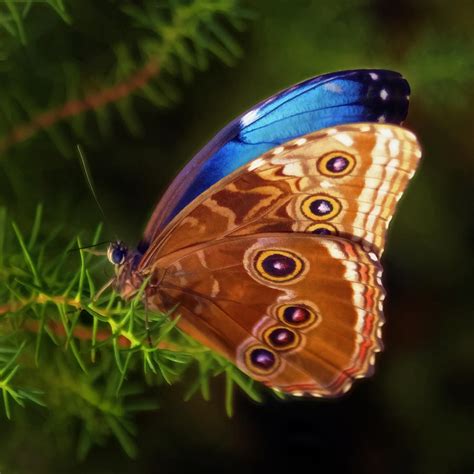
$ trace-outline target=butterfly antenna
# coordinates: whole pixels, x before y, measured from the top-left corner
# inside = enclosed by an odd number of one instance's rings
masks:
[[[102,245],[109,244],[111,243],[108,239],[107,241],[103,241],[92,245],[83,246],[79,247],[75,247],[68,250],[68,254],[76,251],[85,250],[90,253],[94,255],[105,255],[108,253],[105,251],[94,251],[89,249],[91,249]]]
[[[95,201],[104,221],[109,228],[111,228],[110,224],[107,218],[99,200],[95,190],[95,187],[87,160],[80,145],[78,143],[76,146],[81,166],[87,183],[91,192],[92,196]]]

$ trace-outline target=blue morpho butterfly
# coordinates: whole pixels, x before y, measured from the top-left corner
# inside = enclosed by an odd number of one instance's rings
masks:
[[[386,228],[398,200],[414,172],[420,153],[414,134],[399,127],[407,114],[410,89],[405,79],[396,72],[381,70],[353,70],[322,75],[299,83],[263,101],[227,125],[180,172],[158,203],[137,249],[129,252],[122,242],[112,243],[108,251],[109,260],[117,266],[116,286],[124,298],[131,298],[148,278],[143,300],[148,308],[166,311],[178,305],[179,328],[224,356],[256,380],[289,393],[331,397],[347,391],[353,379],[367,376],[373,368],[374,353],[381,350],[382,301],[381,268],[378,260],[383,248]]]

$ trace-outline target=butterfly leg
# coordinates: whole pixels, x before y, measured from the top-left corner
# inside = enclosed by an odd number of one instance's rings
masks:
[[[115,281],[115,278],[112,278],[103,285],[93,297],[92,301],[93,303],[97,302],[100,297],[108,288],[112,286]]]

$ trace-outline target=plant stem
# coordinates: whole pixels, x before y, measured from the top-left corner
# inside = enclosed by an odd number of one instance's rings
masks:
[[[42,113],[33,118],[30,122],[18,125],[5,136],[0,139],[0,152],[3,152],[15,144],[25,141],[40,131],[50,127],[61,120],[78,115],[84,112],[91,110],[98,109],[112,102],[115,102],[127,96],[146,85],[152,77],[156,76],[159,72],[159,67],[157,61],[152,59],[136,72],[124,81],[94,93],[92,93],[81,100],[71,100],[63,104],[58,107]]]

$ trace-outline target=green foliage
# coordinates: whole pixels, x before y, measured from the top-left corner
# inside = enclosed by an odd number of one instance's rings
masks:
[[[43,0],[40,2],[36,2],[33,0],[27,0],[20,2],[13,0],[4,0],[4,4],[0,4],[0,28],[18,42],[24,46],[27,42],[27,38],[25,22],[32,11],[35,3],[37,7],[47,7],[51,8],[66,22],[70,22],[70,18],[67,14],[63,0]]]
[[[76,424],[77,454],[83,459],[92,445],[113,435],[131,457],[136,451],[133,441],[133,412],[156,408],[156,396],[146,398],[147,387],[169,385],[189,377],[185,400],[199,392],[207,401],[210,397],[209,380],[222,373],[226,378],[226,411],[231,416],[233,387],[235,383],[255,399],[259,398],[251,383],[229,363],[180,332],[169,314],[145,314],[140,295],[126,304],[111,290],[98,295],[96,286],[110,270],[104,267],[104,258],[96,259],[80,248],[82,240],[56,222],[53,229],[42,230],[43,208],[40,204],[26,239],[18,224],[8,221],[5,207],[0,207],[0,385],[6,417],[13,417],[12,403],[33,410],[32,403],[50,411],[50,422],[55,431],[71,423]],[[202,71],[209,67],[211,56],[231,66],[242,51],[228,30],[241,30],[250,15],[236,0],[157,1],[89,2],[50,0],[43,2],[7,0],[0,4],[0,36],[2,40],[0,70],[0,147],[4,158],[15,144],[44,130],[60,154],[70,155],[76,142],[89,143],[98,135],[109,135],[118,116],[131,134],[140,134],[141,126],[134,106],[168,107],[179,100],[179,81],[190,82],[195,70]],[[86,242],[98,242],[101,226]],[[87,60],[83,63],[76,61],[79,56]],[[32,67],[32,60],[41,67]]]
[[[73,149],[67,137],[72,133],[76,141],[91,141],[91,129],[106,135],[110,133],[115,115],[120,117],[131,134],[141,134],[140,120],[135,110],[137,97],[157,107],[167,107],[179,101],[179,90],[176,79],[191,80],[194,70],[205,70],[209,65],[209,58],[214,57],[231,66],[241,54],[240,47],[228,31],[228,27],[241,30],[251,14],[234,0],[158,1],[153,0],[116,2],[112,0],[90,4],[83,17],[75,1],[67,6],[60,0],[50,0],[44,4],[30,1],[19,3],[8,0],[0,12],[0,26],[11,36],[2,53],[3,59],[8,61],[8,69],[0,70],[2,85],[0,92],[0,136],[7,140],[6,149],[10,146],[10,136],[13,132],[13,142],[17,141],[15,130],[28,137],[44,129],[60,152],[70,157]],[[99,31],[88,28],[89,15],[94,15],[95,25],[105,25],[110,36],[105,43],[97,44]],[[33,70],[37,80],[32,88],[30,82],[18,81],[18,77],[28,77],[32,72],[31,54],[41,66],[41,70]],[[31,12],[33,11],[53,27],[44,30]],[[76,55],[87,57],[87,65],[79,65]],[[65,118],[69,119],[70,128],[59,125]],[[84,110],[93,113],[88,121],[84,116]],[[62,21],[56,21],[53,15],[59,15]],[[72,33],[71,28],[81,33]],[[224,20],[229,27],[222,26]]]
[[[156,398],[143,398],[144,385],[171,385],[181,380],[188,367],[197,363],[197,374],[194,381],[190,380],[185,400],[199,391],[206,400],[210,399],[209,379],[225,372],[226,378],[226,410],[231,417],[233,386],[237,385],[255,400],[260,400],[252,382],[231,364],[179,331],[175,325],[180,318],[170,318],[170,314],[154,313],[145,314],[142,303],[142,290],[129,303],[125,303],[113,292],[98,294],[94,283],[103,268],[104,256],[98,259],[81,249],[81,239],[75,239],[62,251],[55,253],[50,241],[40,239],[42,209],[39,205],[29,239],[25,238],[16,224],[12,223],[10,233],[5,211],[2,207],[0,233],[2,269],[0,280],[0,383],[6,416],[11,418],[11,401],[23,407],[27,401],[46,406],[62,420],[71,419],[81,422],[77,451],[80,458],[85,457],[93,442],[100,443],[109,435],[114,435],[128,454],[133,457],[136,451],[133,441],[133,412],[157,408]],[[91,239],[92,245],[99,241],[101,230],[100,225]],[[28,386],[22,386],[22,380],[28,380]],[[150,322],[147,329],[146,316]]]
[[[280,468],[285,457],[293,467],[310,458],[316,471],[366,472],[382,465],[390,472],[465,472],[473,466],[472,371],[474,328],[472,314],[472,144],[474,9],[473,2],[364,0],[329,2],[258,0],[0,0],[0,229],[0,381],[2,385],[0,471],[16,474],[78,472],[98,473],[214,471],[216,465],[232,472],[260,469],[263,458],[267,469]],[[385,67],[404,73],[413,88],[407,126],[416,132],[424,149],[424,160],[395,217],[384,259],[386,288],[387,346],[373,379],[360,385],[346,398],[332,402],[290,401],[256,407],[229,386],[239,386],[254,399],[259,399],[258,386],[220,359],[179,332],[167,315],[150,315],[154,342],[183,344],[151,351],[146,341],[143,307],[122,302],[110,291],[94,302],[92,297],[112,272],[103,259],[67,249],[91,243],[98,212],[77,163],[75,149],[78,142],[87,154],[100,200],[119,237],[135,242],[162,189],[195,151],[237,114],[283,87],[319,73],[361,67]],[[116,438],[133,455],[137,442],[141,454],[135,462],[128,459],[112,440]],[[234,392],[237,415],[230,422],[223,414],[225,404],[230,409]],[[37,202],[44,202],[44,212],[33,219]],[[90,448],[91,456],[78,467],[75,454],[84,458]],[[103,239],[114,238],[106,228]],[[13,228],[2,204],[16,224]],[[275,456],[275,446],[286,448]]]

